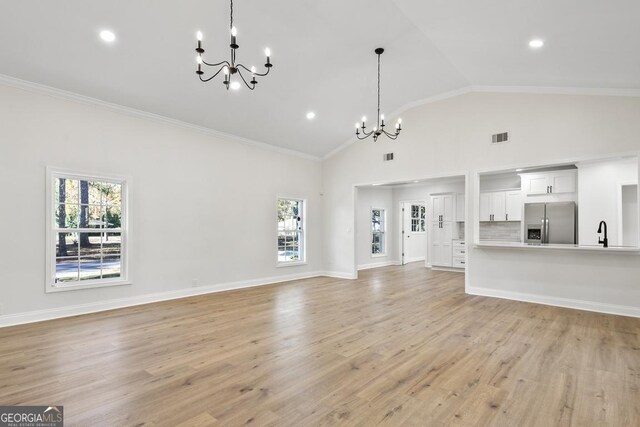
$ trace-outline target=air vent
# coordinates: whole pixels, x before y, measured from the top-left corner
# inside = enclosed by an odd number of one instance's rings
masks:
[[[509,142],[509,132],[504,132],[502,133],[493,134],[492,137],[492,143],[496,144],[501,143],[505,143]]]
[[[383,161],[390,161],[394,160],[394,153],[387,153],[383,155]]]

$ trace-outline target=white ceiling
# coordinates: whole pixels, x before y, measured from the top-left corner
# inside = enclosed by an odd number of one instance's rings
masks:
[[[376,89],[376,60],[373,48],[385,47],[382,66],[383,111],[390,113],[412,102],[472,85],[580,87],[630,89],[640,89],[640,2],[636,0],[322,0],[236,0],[234,6],[239,45],[238,60],[249,66],[264,63],[263,48],[271,47],[274,69],[253,91],[226,92],[219,79],[204,85],[195,76],[195,31],[204,31],[205,60],[216,62],[228,58],[228,0],[157,1],[20,0],[0,2],[0,74],[27,80],[315,156],[323,156],[351,138],[355,121],[364,114],[375,117]],[[98,31],[111,28],[119,39],[112,45],[107,45],[98,38]],[[526,43],[537,36],[547,43],[542,50],[532,51]],[[318,116],[311,122],[304,116],[312,109]]]

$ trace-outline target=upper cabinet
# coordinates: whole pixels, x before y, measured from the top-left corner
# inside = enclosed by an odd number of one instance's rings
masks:
[[[454,202],[455,198],[455,194],[442,194],[438,195],[432,195],[432,209],[433,209],[431,221],[435,222],[442,221],[454,221],[456,216],[456,212],[454,210],[455,204]]]
[[[522,186],[524,193],[528,196],[551,194],[563,194],[576,192],[576,170],[561,170],[549,172],[526,174],[521,174],[522,180]]]
[[[480,193],[479,205],[480,209],[480,221],[521,221],[522,203],[520,190],[513,190],[511,191],[496,191]]]

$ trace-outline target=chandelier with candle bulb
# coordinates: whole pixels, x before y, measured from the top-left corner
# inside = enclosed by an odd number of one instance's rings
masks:
[[[355,127],[356,129],[356,135],[359,140],[363,140],[369,137],[373,136],[373,140],[376,142],[379,136],[384,135],[393,140],[397,139],[402,129],[402,119],[398,119],[395,126],[395,132],[391,133],[385,130],[386,124],[385,126],[384,114],[380,114],[380,58],[385,49],[381,48],[378,48],[374,50],[378,57],[378,71],[377,80],[378,84],[377,89],[377,117],[376,126],[370,131],[366,132],[366,117],[362,116],[362,123],[356,123]]]
[[[264,77],[268,74],[272,66],[270,59],[271,53],[269,48],[265,48],[266,62],[264,65],[267,70],[263,73],[258,73],[255,67],[248,68],[242,64],[236,62],[236,52],[239,47],[237,40],[237,30],[233,22],[233,0],[230,0],[230,42],[231,54],[230,61],[224,61],[216,63],[210,63],[204,60],[203,55],[205,51],[202,46],[203,33],[199,31],[197,33],[197,48],[195,49],[197,53],[196,59],[197,63],[197,68],[196,73],[202,82],[209,82],[222,72],[224,78],[223,83],[227,89],[239,89],[241,86],[241,81],[249,90],[254,90],[258,82],[256,77]],[[206,76],[203,67],[208,67],[213,70],[211,76]],[[244,72],[251,75],[251,80],[248,82],[243,73]]]

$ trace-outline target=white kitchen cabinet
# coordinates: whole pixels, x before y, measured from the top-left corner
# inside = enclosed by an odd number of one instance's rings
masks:
[[[522,182],[524,191],[527,196],[550,194],[575,193],[576,189],[576,170],[562,170],[542,173],[521,174]]]
[[[465,220],[465,195],[463,194],[457,194],[456,197],[456,216],[455,220],[458,222],[464,222]]]
[[[456,213],[454,209],[454,198],[455,194],[440,194],[431,196],[432,202],[432,221],[453,221]]]
[[[521,221],[522,217],[522,208],[523,208],[521,192],[520,190],[514,190],[505,192],[505,221]]]
[[[480,193],[480,198],[479,202],[480,206],[480,221],[507,221],[507,192],[503,191],[495,191],[493,192],[488,192]]]
[[[431,222],[430,257],[432,266],[441,267],[452,267],[452,250],[453,226],[451,222],[438,221],[438,222]]]
[[[464,240],[455,239],[453,240],[452,253],[452,267],[459,268],[466,268],[466,248]]]

